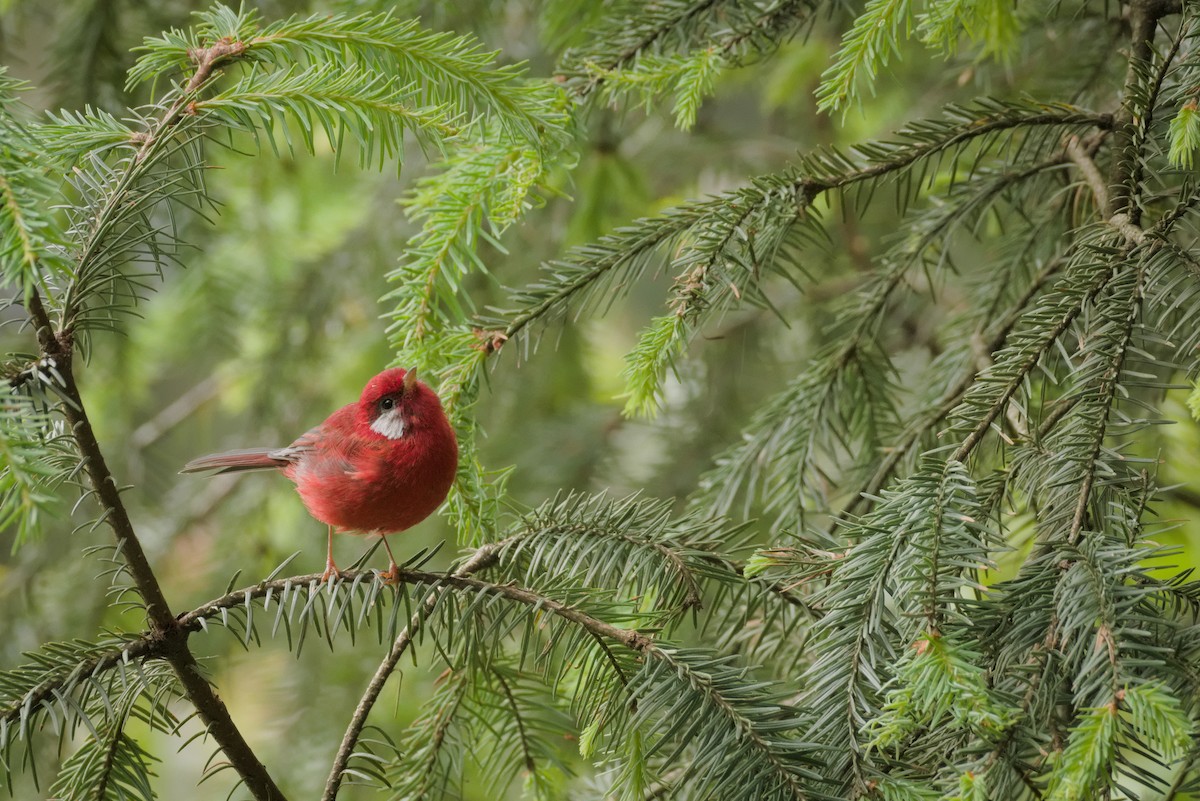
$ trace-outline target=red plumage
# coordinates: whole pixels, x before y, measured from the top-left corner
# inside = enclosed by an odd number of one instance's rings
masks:
[[[415,378],[415,372],[394,367],[369,380],[358,401],[343,407],[287,447],[237,450],[198,458],[186,464],[182,472],[234,472],[277,468],[294,483],[310,515],[330,526],[330,543],[333,530],[388,534],[408,529],[435,511],[445,498],[456,474],[458,449],[454,434],[435,392]],[[330,546],[326,575],[336,573]],[[394,558],[388,575],[395,575]]]

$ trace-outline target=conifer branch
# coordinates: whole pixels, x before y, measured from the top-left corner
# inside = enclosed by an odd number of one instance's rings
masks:
[[[390,14],[311,14],[265,23],[255,11],[216,5],[186,29],[146,39],[129,83],[151,82],[157,102],[116,115],[89,109],[22,124],[15,83],[0,72],[0,276],[27,312],[36,355],[15,354],[3,371],[16,395],[0,412],[0,522],[24,543],[58,484],[83,479],[116,543],[100,545],[114,609],[141,600],[146,629],[42,646],[0,677],[0,781],[35,783],[52,733],[74,746],[49,788],[53,797],[151,796],[154,755],[137,745],[144,727],[175,737],[181,702],[205,721],[219,747],[202,778],[232,764],[257,801],[280,797],[195,662],[189,636],[219,628],[247,649],[284,635],[290,650],[379,638],[378,662],[346,724],[322,792],[327,801],[357,779],[389,783],[396,799],[461,794],[468,775],[503,795],[525,769],[529,794],[791,801],[816,797],[1082,799],[1147,787],[1177,795],[1193,777],[1200,585],[1185,571],[1158,578],[1151,501],[1188,493],[1152,485],[1155,454],[1174,459],[1181,440],[1156,426],[1176,414],[1172,393],[1200,347],[1200,194],[1184,166],[1200,147],[1196,9],[1172,0],[1132,0],[1069,17],[1014,12],[1003,0],[870,0],[856,11],[819,99],[836,104],[869,88],[862,81],[915,37],[948,56],[971,41],[980,78],[998,54],[1021,60],[1008,74],[1027,99],[947,103],[881,141],[817,150],[722,194],[681,203],[571,251],[495,306],[474,285],[504,281],[505,232],[570,179],[583,111],[637,97],[687,128],[726,70],[772,53],[811,22],[825,0],[617,0],[585,10],[553,82],[532,79],[471,36],[434,32]],[[98,442],[73,369],[91,353],[92,331],[112,329],[181,258],[186,223],[211,211],[206,150],[219,132],[221,145],[355,154],[371,165],[420,143],[445,159],[401,201],[417,234],[388,278],[389,337],[398,362],[440,379],[439,394],[459,436],[461,469],[444,511],[469,551],[447,572],[414,558],[391,586],[362,568],[330,581],[282,572],[174,616]],[[489,358],[512,340],[526,361],[551,323],[612,308],[653,273],[666,303],[626,359],[633,407],[655,405],[668,373],[710,333],[736,332],[785,362],[806,355],[783,391],[763,401],[752,378],[729,395],[745,425],[677,514],[670,501],[561,494],[501,529],[509,471],[485,472],[479,457]],[[420,655],[447,665],[434,697],[398,744],[369,724],[390,676]],[[664,444],[714,410],[738,353],[715,347],[710,371],[680,372]],[[857,280],[840,282],[846,303],[804,292],[809,281],[837,281],[848,261],[825,250],[840,212]],[[783,52],[762,99],[770,106],[814,69],[800,48]],[[1050,80],[1024,81],[1032,43],[1064,42]],[[183,320],[229,308],[225,295],[194,293]],[[720,315],[749,306],[777,311],[789,333],[751,312],[719,325]],[[727,429],[728,417],[691,441],[704,450]],[[724,521],[737,504],[766,523]],[[579,6],[549,5],[564,30]],[[668,641],[690,619],[691,650]],[[1183,13],[1174,35],[1162,20]]]
[[[334,760],[322,797],[322,801],[334,801],[340,789],[344,773],[371,711],[388,679],[413,641],[424,621],[433,611],[440,599],[442,589],[438,588],[429,594],[418,611],[414,613],[406,628],[397,636],[388,653],[378,667],[357,705]],[[484,545],[475,551],[452,575],[459,577],[468,577],[495,564],[505,543],[501,542]],[[304,578],[282,580],[291,584],[305,584]],[[221,608],[221,598],[209,605],[217,609]],[[354,578],[344,573],[340,581]]]
[[[1073,136],[1068,139],[1066,146],[1066,152],[1082,173],[1095,198],[1097,209],[1102,219],[1110,219],[1113,213],[1108,195],[1108,189],[1101,174],[1086,147],[1082,145],[1078,137]]]
[[[515,338],[535,322],[561,312],[580,297],[585,298],[604,282],[615,284],[614,272],[623,271],[637,275],[656,251],[690,232],[702,243],[706,232],[727,230],[730,210],[743,217],[774,204],[781,207],[775,218],[799,222],[811,225],[810,211],[814,203],[828,192],[872,185],[885,177],[897,176],[923,162],[956,151],[974,141],[1010,131],[1046,127],[1089,128],[1104,131],[1112,126],[1112,115],[1091,113],[1072,106],[1036,104],[1006,105],[984,102],[947,109],[946,119],[916,123],[900,131],[889,141],[859,146],[859,159],[836,151],[812,153],[798,165],[780,174],[759,176],[742,189],[730,191],[712,199],[682,204],[655,217],[645,218],[570,253],[564,259],[543,265],[547,277],[511,295],[512,307],[502,319],[485,321],[489,328],[500,327],[505,341]],[[685,264],[685,254],[672,257],[672,264]],[[611,294],[597,303],[612,303]]]
[[[604,73],[620,69],[631,63],[641,54],[689,20],[705,13],[711,8],[722,4],[725,0],[699,0],[692,3],[680,3],[666,8],[654,25],[639,32],[639,36],[606,61],[598,65],[599,68],[591,78],[574,92],[584,99],[604,82]]]
[[[1090,303],[1109,283],[1113,276],[1113,271],[1110,267],[1097,273],[1091,284],[1075,299],[1063,308],[1048,330],[1038,331],[1038,344],[1033,348],[1024,350],[1017,355],[1019,361],[1008,375],[1000,392],[951,456],[952,461],[965,461],[982,441],[992,425],[1019,389],[1027,376],[1034,370],[1044,354],[1054,346],[1058,339],[1074,322]],[[980,386],[976,382],[972,388]]]
[[[284,797],[231,718],[225,705],[204,676],[187,645],[187,631],[177,624],[133,526],[115,480],[108,467],[86,411],[74,377],[75,329],[85,295],[78,291],[81,281],[86,280],[92,263],[103,259],[108,236],[128,194],[156,150],[183,116],[194,92],[207,82],[218,65],[242,51],[236,42],[219,42],[192,55],[196,68],[185,90],[154,124],[111,195],[90,225],[90,234],[77,259],[78,269],[65,294],[58,326],[51,320],[35,288],[28,293],[28,310],[36,331],[42,360],[53,367],[62,403],[61,408],[102,512],[102,519],[112,528],[122,557],[144,603],[152,639],[158,643],[157,651],[171,664],[185,692],[251,793],[260,801],[281,801]]]
[[[120,494],[120,490],[105,461],[75,381],[73,369],[74,342],[69,330],[55,332],[35,289],[31,294],[29,309],[42,346],[42,358],[52,364],[62,384],[57,389],[63,399],[62,410],[81,456],[84,468],[103,512],[103,519],[113,530],[122,556],[144,602],[152,639],[158,643],[157,650],[172,665],[187,696],[257,801],[281,801],[284,797],[233,721],[224,703],[201,673],[199,666],[187,645],[187,630],[178,626],[133,526]]]
[[[915,418],[906,429],[902,438],[887,447],[887,454],[869,480],[853,497],[838,519],[843,523],[870,497],[877,494],[893,476],[901,461],[922,438],[957,408],[958,404],[977,378],[980,371],[973,363],[966,366],[955,383],[951,385],[931,409]],[[1044,289],[1045,285],[1063,266],[1064,258],[1057,258],[1049,261],[995,326],[994,334],[982,347],[989,353],[994,353],[1003,348],[1007,338],[1028,308],[1028,304]],[[978,336],[986,335],[984,331],[977,331]]]
[[[104,519],[111,527],[146,607],[147,617],[153,631],[162,635],[173,628],[173,616],[126,511],[117,486],[106,464],[79,395],[73,373],[74,343],[69,331],[56,331],[42,303],[39,293],[35,290],[30,294],[29,310],[41,348],[41,358],[53,367],[62,384],[59,390],[64,400],[63,411],[82,459],[84,467],[105,515]]]
[[[491,566],[500,555],[500,542],[478,549],[461,567],[451,573],[438,573],[422,570],[400,569],[398,584],[434,587],[412,622],[401,632],[367,689],[352,720],[334,767],[341,767],[335,778],[332,774],[323,798],[335,798],[348,762],[369,713],[390,674],[445,590],[501,597],[516,603],[543,610],[585,630],[591,636],[649,657],[671,675],[678,673],[704,693],[711,693],[711,699],[750,742],[762,751],[762,758],[779,772],[779,779],[790,787],[787,798],[807,798],[789,767],[776,754],[776,747],[725,697],[719,683],[708,687],[709,677],[692,666],[692,657],[657,643],[635,629],[618,627],[568,604],[512,583],[498,584],[475,579],[472,574]],[[307,587],[313,592],[325,588],[320,574],[305,574],[267,581],[222,595],[177,618],[177,631],[186,633],[204,629],[206,620],[223,617],[226,612],[247,607],[251,601],[278,596],[294,588]],[[97,675],[135,657],[141,660],[172,658],[173,641],[148,631],[83,664],[72,675]],[[381,583],[376,572],[348,570],[329,584],[329,588],[356,586],[365,579]],[[48,699],[71,680],[65,676],[60,682],[39,688],[37,698]],[[35,701],[31,697],[4,714],[17,714]]]
[[[707,57],[734,65],[742,65],[752,56],[772,52],[811,20],[812,13],[820,7],[820,0],[774,0],[764,3],[741,0],[669,0],[647,9],[632,21],[624,8],[619,6],[603,23],[593,41],[565,52],[558,68],[559,78],[568,82],[574,95],[584,101],[611,81],[620,81],[642,65],[657,58],[679,61],[701,52]]]
[[[1066,542],[1073,546],[1077,544],[1087,521],[1088,506],[1099,465],[1098,461],[1108,430],[1107,422],[1117,395],[1121,373],[1131,345],[1136,323],[1142,307],[1145,268],[1143,264],[1138,269],[1129,301],[1129,308],[1121,329],[1120,337],[1111,349],[1110,364],[1101,375],[1095,398],[1088,398],[1089,412],[1098,416],[1092,420],[1095,427],[1089,455],[1084,464],[1084,474]]]
[[[1139,171],[1143,153],[1138,131],[1149,122],[1138,118],[1150,116],[1157,89],[1169,64],[1169,58],[1155,81],[1156,86],[1144,92],[1140,87],[1150,75],[1154,52],[1153,45],[1159,22],[1165,16],[1179,12],[1181,5],[1171,0],[1131,0],[1129,7],[1130,41],[1128,66],[1122,94],[1122,105],[1115,117],[1112,169],[1108,183],[1111,190],[1113,212],[1128,215],[1129,222],[1136,226],[1140,221],[1141,212],[1134,200],[1136,191],[1130,181]]]

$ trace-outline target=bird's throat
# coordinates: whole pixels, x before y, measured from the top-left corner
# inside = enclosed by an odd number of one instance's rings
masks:
[[[402,438],[405,432],[405,424],[399,410],[393,410],[376,418],[370,425],[371,430],[385,437],[390,440],[394,440]]]

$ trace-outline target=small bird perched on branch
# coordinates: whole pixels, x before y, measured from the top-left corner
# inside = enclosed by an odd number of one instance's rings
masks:
[[[398,580],[398,567],[385,535],[409,529],[430,515],[444,500],[455,477],[458,454],[456,438],[437,395],[416,377],[416,369],[392,368],[377,375],[367,383],[358,401],[343,407],[286,447],[235,450],[197,458],[184,466],[182,473],[213,471],[217,473],[278,469],[294,483],[310,515],[329,526],[327,560],[323,581],[340,573],[332,558],[333,531],[380,534],[391,561],[384,580]]]

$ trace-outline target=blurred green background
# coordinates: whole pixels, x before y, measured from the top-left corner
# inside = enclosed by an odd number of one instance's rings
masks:
[[[248,155],[254,148],[236,141],[230,149],[211,148],[209,186],[220,216],[186,221],[183,238],[194,246],[121,335],[99,336],[80,382],[100,439],[171,604],[181,612],[221,593],[239,570],[238,586],[253,583],[298,549],[292,572],[319,571],[324,555],[324,528],[308,517],[288,481],[274,474],[205,478],[176,474],[187,459],[228,448],[284,444],[354,398],[368,377],[389,364],[384,277],[415,230],[397,202],[427,167],[423,154],[414,148],[401,174],[359,172],[348,158],[335,170],[333,155]],[[738,310],[705,334],[669,385],[665,411],[652,422],[621,417],[621,368],[638,331],[660,310],[673,275],[656,275],[603,315],[547,332],[534,353],[503,352],[494,360],[482,406],[484,464],[516,467],[510,486],[515,501],[533,506],[563,488],[679,497],[691,490],[718,450],[734,441],[758,402],[804,368],[806,357],[822,345],[828,305],[859,285],[872,255],[887,244],[899,218],[877,208],[864,218],[832,209],[829,240],[807,250],[813,285],[804,295],[782,282],[771,295],[789,323],[762,309]],[[675,130],[670,114],[596,107],[585,113],[578,165],[556,176],[558,193],[483,254],[495,281],[473,278],[465,290],[480,311],[535,276],[540,263],[617,226],[676,203],[743,184],[748,176],[780,169],[798,152],[875,138],[956,98],[1056,88],[1052,42],[1026,42],[1014,68],[930,57],[920,46],[880,81],[880,95],[842,120],[816,114],[813,93],[844,22],[825,19],[770,58],[725,75],[690,133]],[[316,638],[297,656],[277,641],[247,654],[232,636],[216,631],[190,641],[206,656],[237,723],[292,797],[311,797],[325,776],[350,713],[384,650],[371,637],[332,653]],[[33,110],[100,106],[117,114],[146,100],[123,93],[123,76],[142,37],[188,24],[191,2],[0,2],[0,62],[35,87],[24,99]],[[92,637],[100,627],[140,629],[139,618],[107,606],[101,563],[82,551],[111,537],[106,529],[72,531],[89,513],[70,514],[72,496],[41,538],[12,552],[13,532],[0,532],[0,665],[16,665],[22,652],[48,641]],[[561,50],[586,33],[586,24],[605,4],[560,2],[379,3],[363,2],[255,2],[267,20],[296,13],[393,9],[436,29],[474,32],[508,61],[528,61],[531,76],[550,76]],[[1144,451],[1161,454],[1172,467],[1159,481],[1184,484],[1160,510],[1163,543],[1185,546],[1173,563],[1196,564],[1194,524],[1172,528],[1168,522],[1194,515],[1198,496],[1185,485],[1200,467],[1200,436],[1179,396],[1165,411],[1182,424],[1148,433]],[[890,322],[887,334],[902,352],[899,386],[915,381],[939,349],[936,325],[956,310],[954,292],[913,294]],[[233,783],[231,771],[191,790],[210,747],[194,743],[174,757],[172,743],[158,743],[163,798],[224,799]],[[430,690],[429,653],[418,648],[418,668],[408,665],[393,678],[375,717],[410,720]],[[435,517],[392,541],[399,558],[448,540],[434,564],[445,565],[457,550],[453,531]],[[345,535],[335,541],[339,563],[350,564],[370,543]],[[27,348],[31,333],[9,324],[0,335],[5,350]],[[493,787],[476,787],[472,799],[495,799]],[[367,797],[349,787],[344,798]]]

